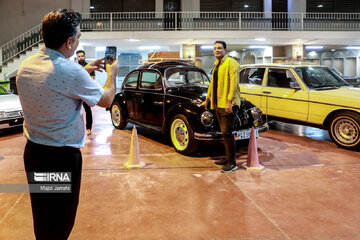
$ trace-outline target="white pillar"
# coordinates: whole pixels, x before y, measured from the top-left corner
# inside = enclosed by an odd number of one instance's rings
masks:
[[[90,11],[90,0],[70,0],[70,4],[69,8],[70,8],[75,11],[77,11],[81,13],[89,13]]]
[[[200,0],[182,0],[181,3],[181,11],[193,11],[200,12]]]
[[[265,0],[263,1],[264,5],[263,3],[264,8],[264,12],[272,12],[272,0]]]
[[[356,76],[359,76],[360,74],[359,69],[360,65],[359,61],[359,57],[357,54],[356,59]]]
[[[306,0],[288,0],[288,12],[306,12]]]
[[[163,12],[163,0],[155,0],[155,12]]]

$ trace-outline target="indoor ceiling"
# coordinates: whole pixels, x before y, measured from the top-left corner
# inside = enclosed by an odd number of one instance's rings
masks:
[[[333,31],[323,32],[316,31],[310,32],[278,31],[221,31],[173,31],[169,32],[159,31],[146,31],[142,32],[101,32],[101,34],[94,32],[82,32],[82,36],[79,42],[83,45],[97,47],[111,46],[112,45],[117,46],[118,50],[130,52],[135,51],[141,51],[140,47],[149,47],[154,46],[172,48],[178,48],[179,45],[187,44],[208,45],[212,45],[215,40],[224,40],[228,45],[229,50],[241,51],[255,45],[260,46],[286,46],[300,44],[307,46],[321,45],[325,47],[320,51],[325,51],[333,49],[339,50],[349,46],[360,46],[360,34],[357,32],[337,32]]]

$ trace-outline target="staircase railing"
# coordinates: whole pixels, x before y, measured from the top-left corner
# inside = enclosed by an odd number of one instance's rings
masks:
[[[40,35],[41,28],[41,24],[40,24],[35,27],[29,30],[21,35],[17,37],[5,44],[0,47],[0,52],[1,52],[0,56],[0,60],[1,66],[19,54],[25,51],[33,46],[37,44],[41,41],[41,33]]]
[[[111,13],[83,13],[81,27],[82,31],[158,31],[171,30],[175,31],[180,30],[234,30],[241,31],[248,30],[255,31],[259,30],[276,31],[360,31],[360,13],[317,13],[295,12],[277,13],[279,12],[115,12]],[[0,67],[27,49],[37,44],[41,41],[41,25],[38,25],[16,38],[0,47]]]

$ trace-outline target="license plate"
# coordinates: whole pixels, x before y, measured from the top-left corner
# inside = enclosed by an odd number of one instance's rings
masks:
[[[248,139],[250,138],[251,130],[252,129],[244,129],[246,130],[242,130],[233,132],[235,139],[236,140],[241,140]],[[257,138],[259,135],[259,133],[257,129],[255,129],[255,134]]]

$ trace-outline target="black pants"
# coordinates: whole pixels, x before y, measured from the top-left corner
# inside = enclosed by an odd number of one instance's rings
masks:
[[[84,102],[83,101],[83,105],[86,115],[86,129],[87,129],[91,130],[92,128],[93,119],[92,118],[92,114],[91,107],[89,106]]]
[[[235,117],[239,108],[235,105],[232,110],[234,111],[231,113],[227,113],[224,108],[216,108],[215,110],[216,114],[224,140],[225,156],[225,160],[230,164],[236,164],[235,158],[236,150],[235,140],[234,136],[232,132],[235,119]]]
[[[33,218],[34,231],[37,240],[66,240],[70,234],[74,224],[78,204],[81,181],[82,158],[80,150],[76,148],[66,147],[54,147],[37,144],[28,141],[25,148],[24,157],[24,164],[28,179],[28,183],[34,183],[31,172],[71,172],[71,193],[30,193]]]

